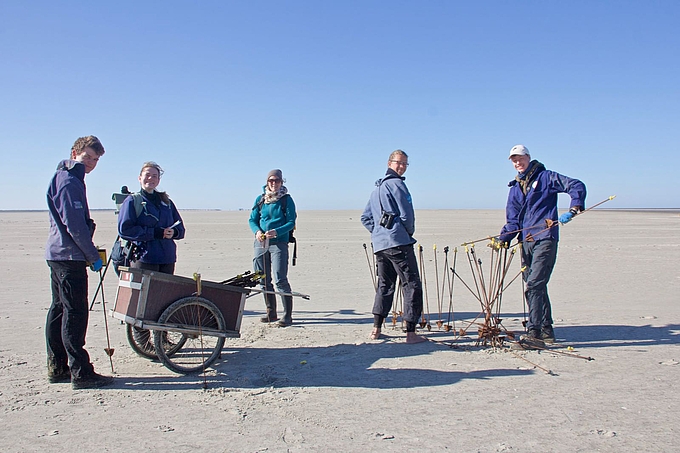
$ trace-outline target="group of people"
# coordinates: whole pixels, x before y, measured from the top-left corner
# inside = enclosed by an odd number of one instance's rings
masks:
[[[114,378],[97,374],[84,347],[89,314],[87,268],[100,273],[104,264],[92,240],[96,226],[90,217],[84,176],[94,170],[105,149],[96,136],[79,137],[72,147],[70,158],[60,162],[47,190],[47,201],[50,217],[50,229],[45,255],[51,274],[52,302],[47,316],[46,331],[48,380],[52,383],[70,382],[74,389],[99,388],[112,384]],[[565,223],[585,208],[586,189],[582,182],[545,169],[542,163],[531,159],[528,149],[521,144],[512,148],[509,157],[518,173],[511,183],[506,210],[506,222],[498,237],[500,244],[509,243],[518,235],[521,243],[529,315],[526,338],[538,341],[555,341],[547,284],[557,256],[558,222]],[[423,310],[423,291],[414,251],[415,215],[412,199],[403,177],[409,165],[407,153],[396,149],[388,158],[386,175],[378,180],[360,220],[370,233],[376,259],[378,280],[373,309],[374,323],[370,338],[380,339],[382,326],[392,307],[398,276],[403,292],[406,344],[418,343],[427,340],[415,332]],[[267,173],[266,181],[251,210],[249,225],[254,235],[253,270],[265,274],[262,282],[266,311],[260,321],[286,327],[292,324],[293,297],[288,279],[289,243],[297,218],[295,203],[289,193],[280,168]],[[185,228],[179,212],[167,194],[157,190],[164,170],[155,162],[144,162],[139,175],[140,191],[127,197],[121,206],[118,221],[119,236],[137,247],[136,259],[130,263],[130,267],[173,274],[177,258],[176,241],[185,238]],[[570,211],[557,218],[557,193],[568,193],[571,198]],[[276,293],[281,294],[283,313],[279,318]],[[541,223],[546,219],[554,220],[554,226],[545,230]]]
[[[509,184],[510,189],[506,206],[506,222],[493,244],[497,247],[506,247],[516,236],[521,244],[522,263],[526,268],[522,275],[525,282],[525,295],[529,311],[527,331],[522,340],[535,343],[551,343],[555,342],[551,305],[547,289],[547,285],[556,262],[560,223],[566,223],[585,208],[586,189],[583,182],[546,169],[538,160],[532,160],[528,149],[523,145],[516,145],[511,150],[508,158],[518,173]],[[418,343],[426,340],[414,332],[423,310],[423,292],[414,249],[415,218],[412,200],[403,176],[409,165],[407,154],[401,150],[396,150],[389,155],[385,177],[378,180],[361,217],[362,223],[370,233],[376,260],[378,281],[373,308],[374,324],[370,339],[379,339],[384,322],[392,307],[398,276],[403,292],[403,316],[406,326],[406,343]],[[559,193],[567,193],[571,199],[569,211],[558,217],[557,201]],[[546,219],[550,226],[546,229]]]
[[[47,201],[50,217],[50,231],[46,248],[46,259],[51,272],[52,302],[47,316],[46,331],[48,380],[52,383],[70,382],[73,389],[101,388],[112,384],[113,378],[96,373],[84,346],[89,315],[87,267],[100,274],[104,263],[93,241],[96,226],[90,216],[84,176],[94,170],[105,149],[96,136],[79,137],[72,147],[70,158],[60,162],[48,188]],[[265,297],[266,314],[261,320],[265,322],[276,322],[281,328],[292,325],[293,300],[288,279],[288,245],[296,219],[296,206],[285,185],[281,170],[276,169],[269,172],[261,195],[256,198],[248,223],[255,236],[253,267],[265,276],[262,283]],[[118,220],[119,237],[130,242],[136,250],[129,267],[170,274],[174,274],[177,257],[176,241],[185,238],[185,228],[180,213],[166,192],[156,190],[164,172],[158,163],[150,161],[143,164],[138,177],[141,190],[128,196],[121,205]],[[274,284],[281,295],[284,309],[280,319],[277,314],[277,302]],[[136,332],[142,338],[150,338],[149,332]]]

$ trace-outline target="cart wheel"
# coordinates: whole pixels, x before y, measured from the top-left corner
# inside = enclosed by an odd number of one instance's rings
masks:
[[[151,331],[134,326],[131,324],[126,324],[126,332],[128,341],[132,349],[140,356],[150,359],[157,359],[158,357],[155,351],[154,340],[151,335]],[[176,336],[172,338],[168,338],[167,333],[164,332],[164,346],[168,355],[172,355],[182,347],[186,341],[186,335]]]
[[[161,314],[158,323],[164,325],[180,327],[193,330],[196,334],[186,334],[170,331],[154,331],[154,342],[157,355],[161,362],[169,369],[177,373],[188,373],[199,372],[210,366],[219,357],[225,341],[225,337],[212,336],[202,333],[200,329],[209,329],[224,332],[226,323],[221,313],[213,303],[206,299],[199,297],[186,297],[173,303]],[[176,342],[184,335],[186,344],[173,355],[169,354],[161,347],[164,335],[167,335],[167,341]]]

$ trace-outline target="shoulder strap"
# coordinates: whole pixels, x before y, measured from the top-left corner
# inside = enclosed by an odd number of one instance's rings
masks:
[[[143,204],[142,206],[143,198],[141,194],[142,193],[137,192],[132,194],[135,211],[137,218],[140,215],[143,209]]]
[[[290,195],[286,194],[281,198],[281,206],[283,213],[285,219],[287,220],[287,200],[289,196]]]

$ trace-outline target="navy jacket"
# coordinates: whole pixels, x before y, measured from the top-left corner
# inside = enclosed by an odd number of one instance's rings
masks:
[[[121,237],[134,242],[141,247],[143,252],[140,258],[141,262],[151,264],[166,264],[175,263],[177,258],[175,240],[183,239],[185,235],[185,228],[183,222],[174,227],[175,233],[172,239],[163,239],[163,230],[178,221],[182,220],[180,215],[174,204],[162,202],[158,205],[154,204],[144,190],[140,191],[143,197],[142,210],[138,218],[134,205],[134,197],[129,195],[121,205],[118,222],[118,232]]]
[[[82,163],[68,159],[60,162],[56,172],[50,183],[47,193],[47,201],[50,217],[50,229],[45,251],[46,260],[63,261],[83,261],[92,263],[100,258],[92,239],[94,233],[95,225],[90,216],[84,180],[85,176],[85,167]]]
[[[558,222],[557,202],[559,193],[567,193],[571,198],[570,207],[578,206],[585,209],[586,187],[580,180],[570,178],[552,171],[544,169],[534,175],[529,185],[529,190],[524,194],[517,180],[509,182],[510,189],[506,207],[506,225],[501,229],[500,241],[509,242],[519,234],[519,240],[523,242],[530,232],[534,240],[548,239],[559,240],[559,228],[557,224],[551,228],[546,228],[546,218]],[[530,228],[518,233],[516,231],[525,228]]]

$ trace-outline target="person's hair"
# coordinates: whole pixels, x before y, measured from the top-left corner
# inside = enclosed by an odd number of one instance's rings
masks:
[[[81,154],[85,148],[91,148],[98,156],[102,156],[105,152],[105,150],[99,139],[95,136],[91,135],[89,136],[81,137],[76,140],[73,145],[71,150],[73,155],[77,156]]]
[[[397,149],[391,153],[388,159],[388,161],[390,161],[394,159],[397,155],[402,155],[408,159],[408,157],[407,153],[400,149]]]
[[[159,175],[159,179],[163,174],[164,172],[160,165],[153,161],[146,161],[148,162],[144,162],[140,170],[140,175],[143,173],[144,169],[149,168],[155,168]]]
[[[156,169],[159,175],[159,181],[162,176],[164,172],[160,165],[153,161],[144,162],[140,170],[140,177],[144,170],[148,168],[152,168]],[[155,190],[160,197],[162,201],[168,204],[170,203],[170,199],[166,192],[162,192]]]

